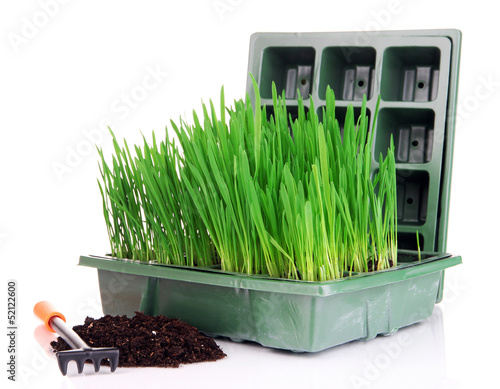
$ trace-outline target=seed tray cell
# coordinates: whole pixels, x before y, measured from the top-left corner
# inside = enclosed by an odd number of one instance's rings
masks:
[[[264,50],[262,65],[263,71],[263,76],[260,91],[263,98],[272,98],[272,82],[274,81],[278,90],[284,90],[287,99],[295,99],[298,97],[297,92],[302,96],[308,96],[311,91],[312,72],[314,67],[315,57],[315,50],[311,47],[269,47]]]
[[[329,47],[323,50],[320,74],[319,89],[319,97],[324,100],[326,95],[326,90],[328,85],[339,94],[335,97],[339,100],[353,100],[362,101],[363,95],[372,96],[376,53],[375,49],[371,47]]]
[[[426,163],[431,162],[434,138],[434,126],[435,112],[431,109],[384,108],[379,112],[378,123],[378,135],[375,141],[375,157],[378,162],[380,153],[385,154],[390,144],[391,135],[395,145],[395,154],[396,162],[401,164],[408,163]]]
[[[441,50],[437,47],[390,47],[385,50],[381,92],[382,98],[388,101],[432,101],[437,98],[439,81],[440,67],[440,60]]]
[[[429,188],[429,178],[428,173],[424,171],[404,170],[397,170],[396,175],[397,184],[398,226],[407,224],[422,225],[425,223],[427,215]]]

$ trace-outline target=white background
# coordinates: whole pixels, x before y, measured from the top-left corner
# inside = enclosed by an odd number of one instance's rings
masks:
[[[292,1],[225,0],[217,1],[67,1],[32,0],[20,2],[2,2],[0,9],[0,197],[0,245],[2,270],[0,299],[6,309],[7,279],[18,280],[18,379],[17,386],[58,388],[168,386],[174,388],[210,387],[227,388],[239,387],[442,388],[498,387],[499,352],[498,319],[498,253],[499,231],[498,181],[500,77],[498,43],[498,17],[485,0],[470,2],[467,8],[454,1]],[[184,366],[178,369],[118,369],[116,373],[78,374],[62,377],[53,358],[47,352],[48,339],[31,312],[35,302],[49,299],[65,313],[69,323],[81,324],[86,315],[101,317],[95,269],[77,267],[79,254],[106,253],[108,244],[96,179],[99,175],[96,151],[88,148],[87,134],[108,152],[111,142],[102,125],[109,123],[119,138],[126,138],[131,145],[154,129],[160,136],[171,118],[189,117],[191,110],[212,97],[217,105],[221,85],[225,86],[227,103],[244,96],[250,35],[259,31],[348,31],[455,28],[463,31],[458,117],[449,226],[448,252],[463,255],[464,264],[446,272],[445,298],[428,321],[401,330],[393,336],[351,343],[316,354],[296,354],[269,349],[253,344],[217,340],[228,356],[220,362]],[[157,74],[156,84],[149,80],[149,90],[127,109],[122,97],[137,89],[152,70]],[[1,379],[6,382],[7,338],[3,334],[0,351]]]

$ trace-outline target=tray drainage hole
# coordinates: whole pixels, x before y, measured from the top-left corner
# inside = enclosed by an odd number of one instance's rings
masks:
[[[357,83],[358,87],[363,88],[365,85],[365,81],[361,79],[357,81],[359,82]]]
[[[411,144],[412,144],[413,147],[418,147],[419,143],[418,140],[413,140]]]
[[[425,83],[421,81],[419,82],[418,82],[417,86],[419,89],[423,89],[425,87]]]
[[[412,203],[413,205],[413,200],[411,197],[407,199],[407,204],[411,205]]]
[[[301,84],[301,85],[305,86],[307,83],[307,79],[303,78],[303,80],[302,78],[300,82]]]

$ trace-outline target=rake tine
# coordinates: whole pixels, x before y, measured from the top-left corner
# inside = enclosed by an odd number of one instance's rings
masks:
[[[76,361],[77,365],[78,373],[80,374],[82,373],[84,368],[85,360],[81,359],[83,360],[80,360]]]
[[[93,360],[94,369],[96,373],[99,372],[102,360],[94,359],[96,360]]]
[[[63,376],[65,376],[67,373],[68,361],[67,361],[62,358],[61,359],[59,354],[57,355],[57,359],[59,367],[59,368]]]
[[[115,357],[111,358],[109,358],[110,366],[111,373],[112,371],[113,373],[116,369],[118,365],[119,359],[119,357],[118,352]]]

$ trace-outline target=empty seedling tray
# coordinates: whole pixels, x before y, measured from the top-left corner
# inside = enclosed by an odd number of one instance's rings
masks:
[[[423,30],[417,31],[302,33],[257,33],[251,36],[248,72],[254,75],[259,86],[262,104],[266,106],[267,114],[272,116],[272,82],[280,93],[284,90],[288,111],[293,121],[297,116],[297,97],[301,94],[307,111],[314,105],[321,120],[327,86],[334,90],[336,98],[336,116],[342,126],[348,104],[353,104],[355,114],[359,114],[363,96],[367,95],[367,106],[371,129],[378,96],[381,97],[379,114],[375,129],[372,169],[376,173],[380,153],[386,154],[392,134],[395,143],[398,190],[398,246],[403,249],[417,250],[416,232],[418,231],[420,248],[429,251],[446,252],[446,242],[454,132],[454,126],[461,34],[458,30]],[[248,81],[247,91],[254,100],[253,85]]]

